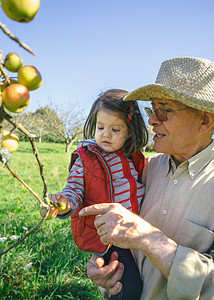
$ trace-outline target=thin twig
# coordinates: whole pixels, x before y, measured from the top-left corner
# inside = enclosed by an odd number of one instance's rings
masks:
[[[7,84],[10,84],[10,79],[5,71],[3,67],[3,54],[1,49],[0,51],[0,70],[4,77]]]
[[[42,179],[44,185],[43,192],[43,198],[46,199],[47,197],[47,182],[44,175],[43,169],[43,165],[40,159],[38,149],[37,149],[33,140],[33,137],[21,124],[17,123],[14,122],[13,119],[7,119],[7,121],[20,131],[27,136],[31,144],[33,150],[33,154],[35,155],[38,165],[39,165],[40,175]]]
[[[28,184],[24,181],[12,170],[8,164],[5,164],[5,165],[10,172],[13,176],[14,177],[22,183],[28,190],[29,191],[33,194],[40,203],[44,205],[45,203],[45,202],[41,200],[38,196]]]
[[[20,45],[20,46],[33,55],[36,56],[36,53],[31,50],[30,47],[23,42],[21,41],[11,32],[9,30],[5,24],[2,24],[0,21],[0,27],[5,34]]]
[[[40,228],[42,224],[46,219],[48,216],[50,210],[50,206],[48,206],[48,208],[45,214],[38,225],[30,231],[22,238],[15,243],[7,249],[4,251],[0,253],[0,256],[6,253],[15,247],[20,243],[24,241],[28,236],[35,232]]]

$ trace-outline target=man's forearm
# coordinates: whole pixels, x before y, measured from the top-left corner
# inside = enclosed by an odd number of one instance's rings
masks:
[[[163,233],[159,229],[154,227],[150,224],[144,220],[143,221],[144,224],[142,233],[139,237],[138,247],[147,257],[156,268],[161,272],[163,276],[167,279],[169,275],[171,266],[178,246],[174,241],[170,239]]]

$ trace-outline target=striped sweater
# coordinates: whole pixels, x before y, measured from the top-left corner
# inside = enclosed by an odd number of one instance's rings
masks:
[[[87,141],[80,142],[77,148],[86,147],[90,144],[96,146],[102,154],[104,159],[109,167],[113,181],[113,202],[122,204],[123,206],[133,212],[132,204],[130,200],[131,190],[131,186],[134,178],[136,182],[137,188],[137,195],[136,195],[139,206],[143,197],[145,188],[143,184],[138,181],[138,174],[130,157],[123,153],[122,149],[115,152],[108,153],[99,148],[94,140],[85,140]],[[80,157],[78,157],[69,172],[66,185],[62,191],[63,193],[73,205],[72,210],[68,213],[57,217],[64,219],[69,216],[79,208],[82,204],[84,200],[84,167]]]

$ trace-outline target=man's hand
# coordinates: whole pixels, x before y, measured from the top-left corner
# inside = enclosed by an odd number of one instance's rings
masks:
[[[97,215],[94,223],[101,240],[102,244],[112,244],[120,248],[136,249],[142,251],[156,268],[162,273],[165,278],[168,278],[171,266],[178,246],[177,243],[169,238],[157,228],[153,226],[142,218],[129,211],[120,204],[112,203],[102,203],[83,208],[79,213],[80,216]]]
[[[104,244],[112,244],[121,248],[125,248],[129,249],[131,248],[138,249],[139,245],[139,239],[141,238],[148,223],[143,220],[142,218],[126,209],[121,204],[113,203],[104,203],[100,204],[96,204],[88,207],[83,208],[79,213],[80,216],[97,215],[94,224],[100,237],[101,242]]]
[[[111,295],[115,295],[119,293],[121,291],[122,287],[120,280],[121,279],[123,274],[124,268],[123,264],[118,262],[118,256],[117,252],[113,252],[111,256],[111,260],[110,260],[108,265],[104,265],[105,263],[103,258],[95,254],[92,256],[87,265],[87,275],[93,282],[99,286],[104,288],[109,291]]]

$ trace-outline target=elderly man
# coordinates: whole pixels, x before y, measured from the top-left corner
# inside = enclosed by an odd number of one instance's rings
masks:
[[[79,214],[83,215],[96,214],[95,225],[102,242],[106,244],[110,243],[123,248],[131,248],[144,283],[140,300],[191,299],[214,299],[214,263],[211,255],[214,241],[214,142],[212,138],[214,127],[214,63],[205,59],[190,57],[182,57],[168,60],[162,63],[155,84],[147,85],[129,93],[123,100],[137,100],[152,101],[152,109],[146,109],[150,116],[149,123],[153,128],[154,134],[154,149],[161,154],[148,158],[144,168],[142,181],[146,184],[146,191],[141,210],[138,216],[115,204],[104,204],[91,206],[83,209]],[[120,292],[121,286],[120,279],[124,268],[114,252],[111,263],[105,267],[103,260],[97,256],[93,255],[88,264],[88,276],[97,284],[103,287],[101,293],[105,299],[109,298],[108,289],[112,295]]]

